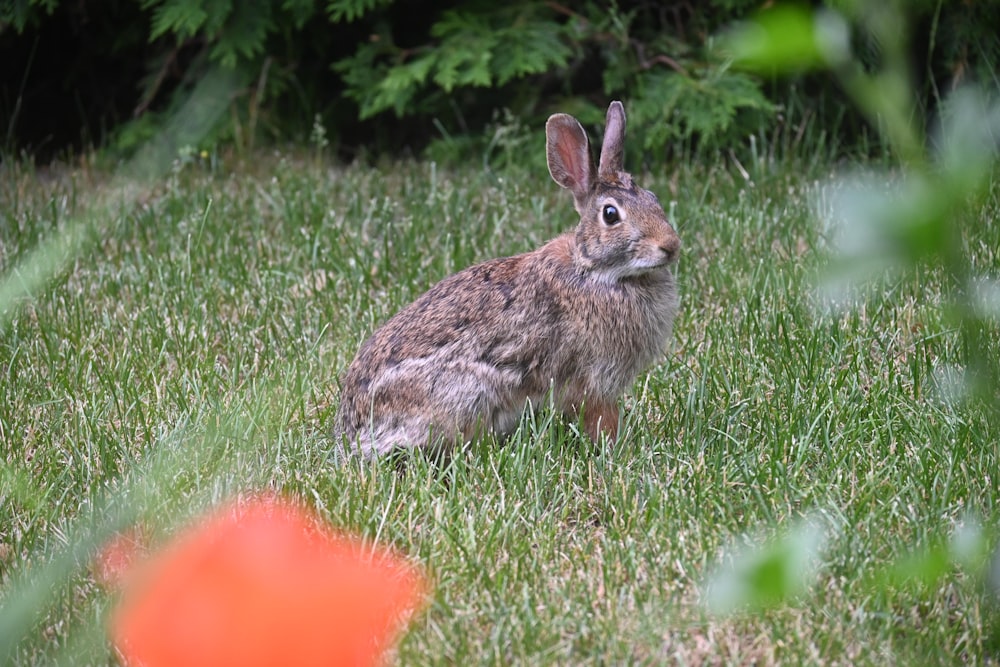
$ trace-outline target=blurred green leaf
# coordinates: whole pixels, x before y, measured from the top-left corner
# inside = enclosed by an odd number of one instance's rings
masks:
[[[980,278],[973,283],[970,297],[971,301],[972,311],[975,316],[990,320],[994,323],[1000,323],[1000,280],[986,278]]]
[[[989,554],[989,540],[982,527],[977,521],[967,520],[958,526],[948,540],[939,540],[922,549],[916,550],[895,562],[887,573],[888,584],[897,587],[915,584],[921,586],[931,587],[937,585],[943,578],[956,569],[960,569],[978,573],[985,567]]]
[[[795,526],[785,534],[761,546],[735,554],[730,565],[722,567],[710,578],[706,588],[708,608],[715,613],[726,614],[743,609],[753,610],[774,607],[801,593],[813,579],[820,563],[820,554],[827,540],[828,526],[812,518]]]
[[[913,174],[901,182],[893,183],[888,177],[878,174],[865,174],[843,178],[828,187],[825,210],[819,211],[836,253],[833,269],[837,273],[849,269],[859,279],[869,279],[879,272],[892,267],[919,262],[942,251],[949,235],[948,217],[951,201],[950,193],[937,182]],[[857,268],[865,268],[867,272],[857,272]]]
[[[786,73],[836,66],[849,58],[849,28],[843,17],[831,10],[814,11],[806,7],[794,5],[779,5],[762,10],[751,20],[737,25],[722,41],[722,48],[730,54],[740,66],[759,71]]]
[[[896,587],[904,586],[908,584],[916,583],[926,586],[930,586],[934,584],[950,571],[952,566],[947,544],[937,544],[922,551],[913,552],[895,562],[889,573],[889,583]]]
[[[988,556],[990,539],[982,524],[976,519],[970,517],[961,523],[953,533],[949,541],[949,552],[953,561],[962,567],[968,569],[976,569],[983,566]]]
[[[978,189],[987,182],[1000,147],[1000,103],[990,100],[980,88],[966,87],[955,91],[943,102],[939,132],[934,142],[936,149],[936,161],[941,172],[961,197]]]
[[[939,134],[935,144],[935,161],[927,166],[915,165],[900,175],[874,172],[842,177],[828,185],[819,195],[818,214],[823,223],[834,251],[824,287],[833,295],[843,294],[845,285],[864,283],[889,270],[901,270],[929,262],[944,267],[954,275],[965,275],[966,271],[957,240],[963,213],[969,210],[970,201],[988,184],[995,164],[1000,133],[1000,105],[992,104],[979,90],[961,89],[945,100]],[[996,294],[988,280],[971,286],[963,298],[970,299],[970,312],[997,313]]]
[[[28,472],[14,465],[0,461],[0,502],[11,501],[33,512],[47,501],[48,491],[39,486]]]

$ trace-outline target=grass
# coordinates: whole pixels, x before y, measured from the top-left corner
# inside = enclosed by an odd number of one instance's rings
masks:
[[[945,309],[945,279],[930,269],[869,288],[859,307],[830,313],[812,289],[826,257],[825,238],[809,213],[828,167],[762,159],[752,164],[687,166],[641,179],[666,205],[685,244],[678,271],[683,300],[672,347],[663,361],[635,383],[620,443],[596,448],[543,408],[531,415],[507,444],[476,442],[442,468],[415,457],[402,475],[391,463],[336,465],[328,438],[340,374],[371,330],[441,277],[477,261],[531,249],[574,223],[571,202],[543,173],[486,174],[404,162],[375,168],[321,166],[292,154],[261,154],[251,164],[180,168],[134,203],[114,204],[111,177],[84,167],[39,172],[9,163],[0,175],[0,276],[51,234],[68,234],[78,220],[94,221],[80,252],[50,284],[0,321],[0,447],[6,464],[0,484],[0,577],[7,620],[33,590],[42,609],[11,656],[14,664],[114,662],[101,628],[115,597],[97,583],[85,552],[117,527],[138,522],[158,541],[212,504],[239,493],[271,489],[301,497],[335,524],[392,545],[425,567],[435,586],[432,602],[398,647],[400,664],[997,664],[996,615],[978,571],[950,566],[930,583],[888,580],[908,559],[934,548],[974,517],[990,530],[1000,519],[996,422],[987,410],[947,400],[946,370],[962,363],[961,341]],[[782,605],[721,616],[706,608],[706,581],[796,529],[809,516],[827,535],[807,587]],[[1000,186],[994,186],[966,240],[971,260],[985,274],[998,272]]]

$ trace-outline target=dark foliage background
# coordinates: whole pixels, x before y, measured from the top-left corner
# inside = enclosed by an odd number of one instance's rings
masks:
[[[820,137],[847,149],[880,150],[834,86],[806,76],[778,81],[734,70],[714,39],[726,26],[763,8],[759,0],[572,2],[516,0],[500,3],[471,0],[138,0],[6,0],[0,4],[0,154],[24,153],[43,161],[93,146],[127,153],[151,136],[182,95],[214,66],[236,71],[240,85],[229,101],[229,112],[202,149],[225,144],[242,151],[266,141],[324,141],[344,159],[371,153],[427,150],[440,159],[479,156],[505,141],[510,146],[526,128],[537,128],[554,109],[574,113],[586,123],[599,123],[609,98],[627,100],[631,121],[644,132],[634,140],[649,159],[658,160],[680,151],[714,149],[745,143],[745,136],[757,133],[791,144]],[[996,85],[1000,58],[1000,0],[907,2],[914,18],[908,47],[925,117],[955,84],[972,79]],[[880,44],[861,31],[853,37],[869,64],[878,65]]]

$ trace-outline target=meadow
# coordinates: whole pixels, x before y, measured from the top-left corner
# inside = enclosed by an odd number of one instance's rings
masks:
[[[683,242],[677,276],[682,302],[670,348],[624,399],[623,435],[615,445],[589,443],[574,424],[534,405],[510,440],[473,442],[442,465],[415,455],[400,473],[395,461],[341,463],[333,453],[328,430],[338,401],[338,378],[371,330],[439,279],[474,262],[531,249],[576,223],[569,196],[551,182],[542,164],[496,172],[407,161],[343,167],[306,152],[270,150],[245,159],[185,160],[154,186],[136,186],[123,198],[122,180],[86,163],[40,170],[11,161],[0,167],[0,275],[7,276],[47,238],[72,238],[50,258],[55,275],[26,296],[0,304],[0,448],[5,466],[0,484],[0,642],[13,664],[114,664],[103,628],[115,598],[89,565],[93,548],[117,529],[138,524],[154,545],[205,509],[234,496],[269,491],[298,497],[335,525],[393,547],[424,568],[434,587],[429,605],[412,623],[395,656],[399,664],[841,664],[996,664],[1000,646],[995,598],[981,556],[960,567],[963,536],[991,534],[1000,516],[996,419],[989,408],[955,399],[951,379],[965,361],[962,338],[948,309],[949,277],[934,267],[917,268],[861,287],[854,302],[832,309],[820,290],[831,254],[829,230],[815,216],[832,192],[827,180],[842,167],[825,158],[777,158],[765,151],[739,163],[725,155],[646,172],[629,162],[641,184],[657,193]],[[994,182],[961,240],[971,265],[986,275],[1000,270],[1000,184]],[[779,567],[776,599],[742,608],[731,574],[782,548],[792,554],[801,586]],[[923,579],[928,553],[943,564]]]

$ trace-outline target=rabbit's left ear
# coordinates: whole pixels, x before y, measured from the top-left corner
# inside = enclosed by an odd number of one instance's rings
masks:
[[[587,136],[583,128],[574,117],[564,114],[555,114],[546,122],[546,152],[548,165],[551,176],[560,186],[572,192],[578,211],[583,212],[581,208],[589,195],[594,183],[594,169]]]
[[[599,176],[613,175],[623,170],[624,144],[626,120],[623,104],[619,101],[613,101],[608,108],[606,119],[606,127],[599,162]]]

